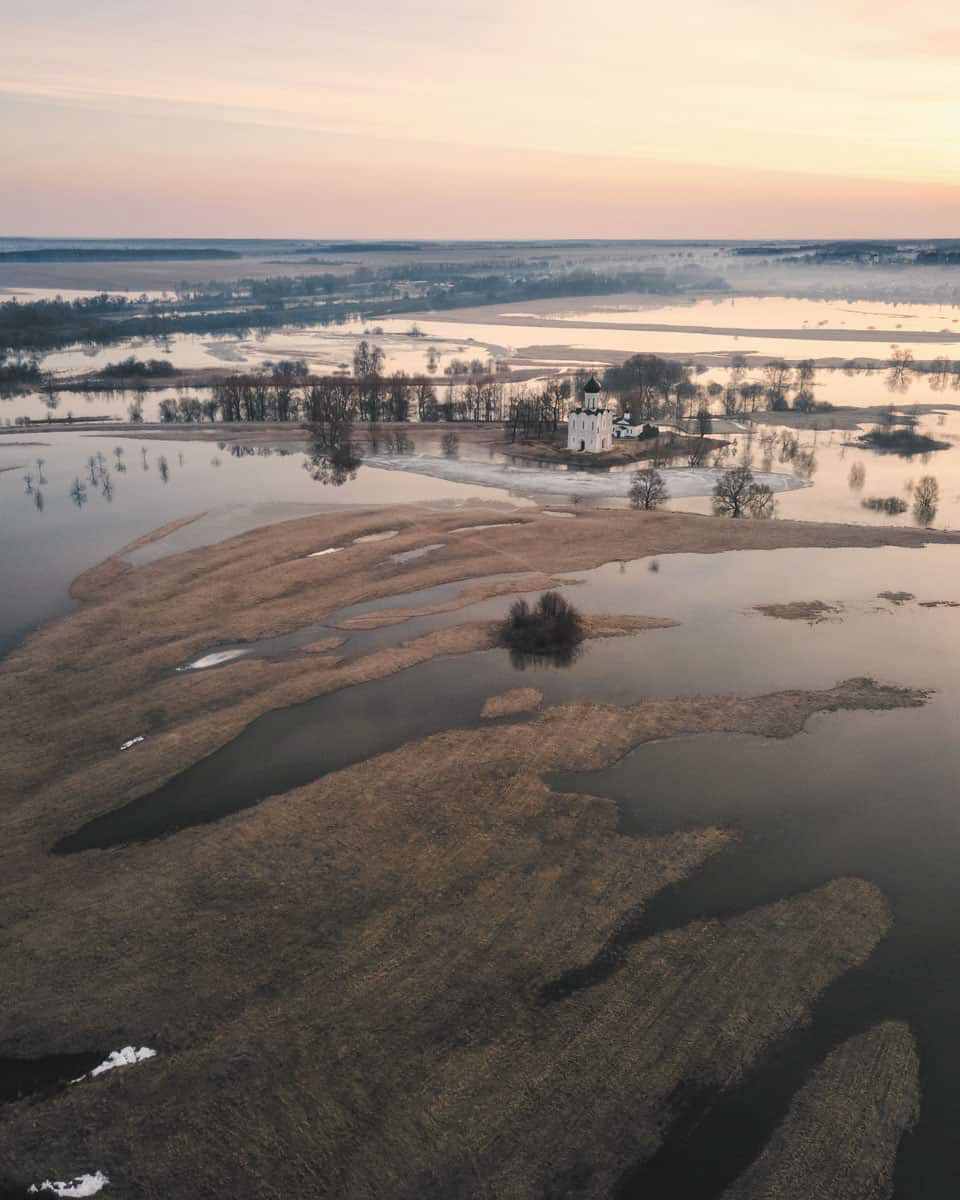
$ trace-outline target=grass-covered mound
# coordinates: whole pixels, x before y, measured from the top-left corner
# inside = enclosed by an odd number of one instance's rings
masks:
[[[517,656],[529,656],[536,660],[549,660],[561,663],[570,663],[584,636],[583,622],[577,610],[559,592],[549,591],[542,594],[532,609],[525,599],[519,599],[512,604],[508,616],[499,628],[499,642]]]
[[[863,444],[882,453],[893,453],[905,456],[930,452],[949,448],[949,443],[937,440],[924,434],[919,434],[909,428],[898,428],[889,430],[875,429],[861,436],[859,440]]]

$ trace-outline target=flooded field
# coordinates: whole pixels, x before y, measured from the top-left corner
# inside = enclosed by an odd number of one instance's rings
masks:
[[[178,369],[254,371],[273,361],[303,359],[315,373],[349,370],[357,343],[364,338],[383,349],[384,372],[433,373],[441,378],[454,361],[499,363],[514,371],[551,373],[584,367],[599,368],[640,352],[695,359],[712,370],[701,382],[725,378],[722,369],[733,355],[742,355],[756,371],[771,357],[819,360],[837,365],[853,360],[882,366],[896,348],[908,348],[918,360],[960,355],[960,310],[950,305],[818,301],[766,296],[733,296],[664,303],[648,297],[619,303],[616,299],[539,301],[521,308],[501,306],[365,320],[360,316],[334,324],[225,336],[179,334],[162,340],[132,339],[108,347],[76,346],[43,355],[42,368],[65,379],[100,370],[129,356],[165,360]],[[835,404],[877,402],[884,382],[881,372],[866,372],[855,387],[838,371],[821,370],[815,391],[818,399]],[[126,418],[135,393],[62,393],[56,416]],[[45,419],[48,410],[39,391],[0,396],[0,422]],[[151,390],[142,395],[145,419],[155,420],[160,400],[177,396],[174,389]]]
[[[668,612],[682,624],[628,639],[591,643],[570,669],[529,666],[520,672],[502,650],[434,662],[261,717],[232,742],[161,788],[67,836],[57,849],[69,853],[169,835],[185,825],[209,821],[426,734],[476,724],[485,698],[517,683],[541,689],[548,705],[584,700],[628,704],[647,698],[831,687],[839,679],[863,675],[935,689],[929,704],[911,712],[828,714],[815,718],[804,733],[785,741],[719,735],[646,744],[606,771],[552,776],[553,787],[615,798],[625,832],[658,833],[719,823],[738,830],[738,845],[688,881],[664,892],[620,938],[645,938],[699,919],[727,918],[848,874],[877,883],[894,908],[894,931],[865,966],[844,976],[818,1003],[810,1026],[797,1030],[732,1096],[716,1105],[694,1136],[668,1142],[661,1158],[632,1184],[655,1196],[712,1197],[748,1165],[772,1131],[809,1068],[842,1040],[889,1016],[908,1021],[919,1041],[924,1068],[924,1116],[900,1152],[900,1196],[939,1198],[956,1185],[951,1116],[960,1059],[953,1012],[960,985],[960,962],[951,928],[959,893],[954,865],[960,846],[953,787],[960,768],[956,714],[960,697],[960,669],[954,653],[960,615],[956,548],[930,547],[923,550],[821,550],[673,556],[606,566],[583,573],[567,593],[585,612]],[[760,614],[755,606],[815,597],[828,601],[836,614],[823,622],[781,621]],[[612,951],[577,975],[556,980],[557,995],[590,988],[618,963]],[[504,602],[488,601],[457,613],[458,620],[497,615]],[[916,986],[935,961],[937,987]],[[391,638],[404,636],[403,624],[388,631]]]
[[[222,935],[242,888],[217,897],[230,835],[234,864],[257,854],[262,827],[241,824],[268,813],[279,854],[256,881],[253,903],[270,912],[285,881],[277,864],[312,842],[296,819],[283,827],[290,792],[428,737],[461,731],[529,729],[538,705],[616,705],[831,690],[842,681],[869,679],[919,690],[917,703],[890,711],[834,711],[829,702],[794,736],[712,732],[643,740],[599,770],[550,770],[543,778],[557,792],[613,800],[622,841],[712,829],[730,844],[619,917],[591,951],[537,982],[534,1016],[516,1030],[517,1046],[578,1003],[586,1010],[641,942],[715,921],[719,940],[738,918],[845,878],[877,886],[892,911],[892,928],[863,962],[841,971],[730,1086],[669,1095],[661,1150],[628,1166],[613,1195],[671,1200],[716,1200],[758,1158],[817,1064],[846,1041],[889,1019],[908,1023],[922,1062],[920,1120],[899,1146],[897,1200],[941,1200],[960,1185],[954,1146],[959,1055],[960,956],[953,927],[960,896],[956,782],[960,775],[960,548],[762,549],[624,557],[598,539],[589,569],[566,570],[561,540],[597,508],[625,508],[632,467],[599,473],[518,460],[499,437],[463,434],[450,452],[441,425],[412,428],[404,450],[369,449],[353,471],[328,472],[318,447],[132,437],[25,427],[0,438],[0,553],[4,571],[0,655],[40,623],[70,611],[70,581],[129,543],[169,524],[172,529],[126,553],[134,567],[274,522],[377,505],[383,519],[338,538],[322,525],[296,553],[289,594],[304,600],[296,626],[267,617],[257,631],[198,626],[178,658],[155,669],[136,638],[130,697],[163,689],[164,716],[126,728],[127,706],[118,702],[105,727],[114,747],[76,767],[78,779],[111,778],[112,759],[139,764],[239,698],[228,732],[192,744],[220,748],[152,766],[139,782],[74,791],[69,817],[47,838],[22,835],[55,879],[92,880],[105,895],[136,863],[147,877],[165,853],[188,847],[189,899]],[[960,316],[952,307],[746,297],[676,303],[542,301],[441,315],[399,319],[227,339],[191,338],[48,355],[44,365],[66,375],[134,354],[166,357],[177,366],[252,368],[279,358],[304,358],[317,370],[348,363],[360,336],[384,346],[386,370],[423,371],[431,345],[441,359],[491,357],[516,365],[597,364],[643,350],[711,358],[698,382],[728,383],[730,355],[883,359],[899,343],[925,357],[960,349]],[[775,519],[938,530],[960,528],[960,393],[920,376],[819,369],[812,387],[817,401],[874,410],[840,429],[825,410],[801,425],[715,409],[717,448],[703,467],[681,460],[660,464],[673,510],[708,514],[720,472],[744,464],[775,492]],[[677,624],[614,637],[595,632],[565,667],[478,646],[515,596],[536,597],[528,558],[478,569],[475,558],[536,505],[538,545],[559,527],[555,585],[587,618],[659,616]],[[469,622],[485,623],[468,653],[451,641],[428,657],[363,675],[363,659]],[[909,430],[942,446],[922,453],[880,452],[861,440],[889,403]],[[63,1081],[70,1056],[0,1059],[12,1073],[11,1098]],[[391,801],[412,811],[409,857],[434,853],[428,842],[448,814],[420,822],[420,781],[400,778]],[[471,507],[471,520],[410,535],[402,506]],[[367,587],[317,613],[318,578],[342,580],[362,552]],[[132,397],[63,394],[58,412],[123,418]],[[289,690],[295,674],[324,655],[317,672],[362,665],[334,690]],[[533,690],[532,710],[484,722],[485,703],[518,687]],[[419,575],[470,537],[465,577]],[[44,412],[42,395],[0,398],[0,419]],[[279,969],[255,994],[270,1019],[287,997]],[[358,908],[384,906],[398,875],[367,896],[354,876]],[[392,969],[387,925],[370,939],[384,975]],[[82,699],[97,663],[78,654],[77,695]],[[315,880],[338,842],[316,838]],[[510,994],[530,991],[536,973],[507,975]],[[369,819],[364,783],[343,807]],[[308,930],[289,961],[305,962],[316,932]],[[489,855],[501,831],[488,829],[479,856]],[[171,642],[162,620],[149,631],[155,643]],[[548,860],[558,834],[551,827],[539,849]],[[158,402],[174,390],[145,394],[145,416]],[[481,585],[460,608],[450,607],[467,585]],[[269,684],[280,705],[254,704]],[[186,894],[170,867],[169,897]],[[466,1010],[450,1039],[469,1036]],[[477,971],[473,949],[457,970]],[[540,785],[534,755],[524,769]],[[521,821],[527,843],[542,835]],[[501,878],[525,871],[519,857]]]
[[[479,486],[412,473],[400,474],[366,466],[341,483],[325,486],[312,478],[310,455],[195,442],[169,442],[117,439],[58,431],[43,437],[32,429],[28,435],[0,439],[0,545],[5,581],[0,618],[0,652],[41,621],[60,614],[69,607],[68,586],[79,573],[160,526],[183,518],[202,517],[135,553],[135,561],[147,561],[152,554],[177,552],[216,541],[264,524],[349,505],[418,502],[461,503],[473,499],[529,503],[499,487]]]

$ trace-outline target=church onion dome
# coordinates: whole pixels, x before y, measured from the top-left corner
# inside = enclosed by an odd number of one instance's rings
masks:
[[[602,387],[593,374],[584,389],[585,393],[592,394],[596,394],[602,392]]]

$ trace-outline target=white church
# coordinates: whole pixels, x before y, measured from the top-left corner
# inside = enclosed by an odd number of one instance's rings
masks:
[[[568,414],[568,450],[590,452],[597,452],[610,449],[613,441],[613,411],[606,406],[602,386],[592,375],[584,389],[583,403]]]

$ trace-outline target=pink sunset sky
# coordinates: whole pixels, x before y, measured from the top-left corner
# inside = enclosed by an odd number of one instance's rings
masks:
[[[6,0],[0,49],[0,143],[6,168],[0,196],[0,235],[436,237],[677,237],[960,236],[960,12],[952,0],[917,0],[912,5],[854,0],[810,0],[805,6],[769,0],[597,0],[574,7],[548,0],[352,0],[351,4],[293,0],[95,0],[84,6],[69,0]]]

